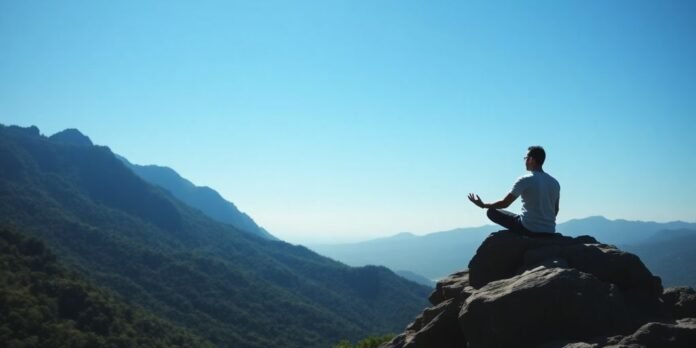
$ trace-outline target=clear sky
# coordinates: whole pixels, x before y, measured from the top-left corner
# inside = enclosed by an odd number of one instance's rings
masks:
[[[467,202],[466,193],[476,192],[486,201],[501,199],[524,170],[523,158],[529,145],[543,145],[547,151],[546,170],[562,182],[560,222],[592,215],[652,221],[696,220],[696,1],[366,1],[66,1],[0,0],[0,123],[39,127],[46,136],[73,127],[136,163],[170,166],[197,185],[211,186],[278,237],[293,242],[335,242],[366,239],[408,231],[420,234],[487,223],[484,211]]]

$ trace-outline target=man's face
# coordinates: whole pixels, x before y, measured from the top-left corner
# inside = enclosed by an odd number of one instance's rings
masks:
[[[527,170],[532,170],[535,166],[535,161],[528,153],[524,158],[525,162],[525,166]]]

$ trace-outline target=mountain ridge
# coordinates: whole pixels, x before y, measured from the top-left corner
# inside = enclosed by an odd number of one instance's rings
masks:
[[[117,155],[119,159],[137,175],[148,182],[161,187],[168,191],[178,199],[192,207],[199,210],[211,218],[220,222],[231,224],[239,229],[270,240],[277,240],[277,238],[261,227],[249,216],[238,209],[235,204],[225,199],[215,190],[207,186],[197,186],[182,176],[172,168],[158,165],[141,165],[133,164],[124,157]]]
[[[351,268],[299,246],[263,239],[214,220],[176,199],[166,191],[139,178],[105,146],[78,146],[51,141],[39,133],[38,128],[5,127],[0,125],[0,209],[0,224],[22,227],[23,232],[46,243],[71,269],[125,298],[219,346],[254,347],[282,346],[289,347],[325,347],[344,338],[354,340],[378,333],[393,332],[424,306],[428,288],[403,279],[384,267]]]
[[[52,141],[66,144],[70,144],[78,146],[90,146],[94,145],[90,138],[82,133],[77,129],[73,128],[69,128],[51,135],[48,139]]]

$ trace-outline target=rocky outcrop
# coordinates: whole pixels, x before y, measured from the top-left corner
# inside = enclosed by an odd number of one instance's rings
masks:
[[[669,308],[670,308],[672,317],[677,319],[688,318],[696,318],[696,292],[694,289],[687,287],[676,287],[674,288],[670,288],[665,290],[662,298]]]
[[[663,290],[659,278],[651,274],[638,257],[609,245],[603,244],[588,236],[573,238],[558,234],[542,238],[516,235],[508,230],[491,234],[482,244],[466,270],[458,272],[439,282],[430,297],[433,307],[427,309],[399,335],[381,348],[446,347],[567,347],[696,347],[696,292],[689,288],[676,288]]]

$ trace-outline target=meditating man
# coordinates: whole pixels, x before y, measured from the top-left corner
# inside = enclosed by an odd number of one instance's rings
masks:
[[[555,222],[559,209],[560,185],[557,180],[547,173],[543,171],[542,167],[546,157],[544,149],[540,146],[530,146],[527,154],[524,158],[526,167],[529,172],[517,180],[505,198],[494,203],[483,203],[479,196],[470,192],[468,196],[469,200],[481,208],[487,208],[487,215],[490,220],[506,228],[511,231],[525,235],[547,235],[555,232]],[[520,196],[522,197],[522,207],[520,215],[504,210]]]

